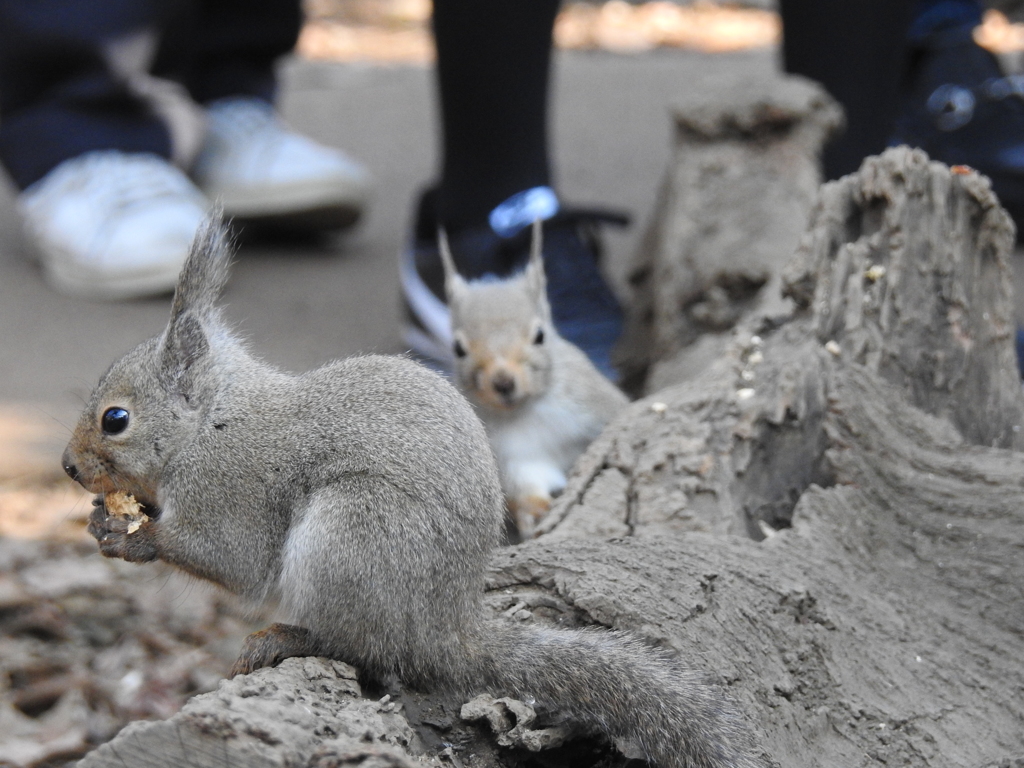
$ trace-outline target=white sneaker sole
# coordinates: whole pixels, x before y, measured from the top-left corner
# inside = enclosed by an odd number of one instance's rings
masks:
[[[36,245],[36,255],[41,264],[46,281],[53,288],[63,294],[81,298],[107,300],[120,300],[171,293],[176,285],[179,273],[187,256],[187,251],[182,253],[180,259],[168,259],[147,269],[137,269],[127,272],[120,270],[116,272],[93,269],[77,264],[71,252],[51,246],[45,251],[42,245]]]
[[[370,194],[368,185],[354,180],[350,182],[334,178],[258,188],[243,186],[207,186],[202,188],[209,199],[220,201],[226,216],[241,219],[284,219],[308,216],[328,222],[335,220],[343,227],[355,222],[367,206]]]

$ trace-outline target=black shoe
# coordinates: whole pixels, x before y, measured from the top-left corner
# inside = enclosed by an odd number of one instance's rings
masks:
[[[548,295],[556,328],[562,336],[582,349],[603,374],[614,380],[617,375],[611,363],[611,351],[622,330],[622,309],[598,269],[601,250],[597,227],[601,222],[625,227],[629,218],[620,213],[563,209],[543,223],[543,248]],[[403,336],[406,344],[416,353],[450,370],[452,358],[450,320],[444,293],[444,275],[437,244],[437,225],[433,189],[421,196],[412,241],[401,256],[400,271],[406,318]],[[529,257],[530,227],[509,238],[501,237],[485,224],[448,233],[453,257],[460,274],[469,280],[490,276],[507,277],[524,268]]]
[[[934,159],[950,165],[967,165],[989,177],[1000,201],[1019,225],[1024,224],[1024,76],[1004,76],[995,57],[975,43],[969,25],[936,31],[929,36],[915,53],[908,81],[910,85],[891,145],[906,144],[923,149]]]

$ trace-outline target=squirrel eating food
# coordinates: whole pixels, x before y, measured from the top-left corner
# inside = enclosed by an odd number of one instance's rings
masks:
[[[142,524],[148,521],[149,517],[143,511],[143,507],[133,496],[122,491],[116,491],[104,494],[103,499],[103,504],[109,514],[127,520],[128,524],[125,532],[129,535],[134,533],[140,529]]]
[[[254,357],[223,322],[217,300],[228,276],[231,253],[224,226],[213,216],[200,231],[180,275],[166,329],[113,363],[92,394],[61,459],[66,472],[93,493],[131,492],[146,516],[132,533],[105,496],[98,498],[88,526],[103,555],[138,562],[161,560],[258,603],[273,600],[290,618],[248,637],[231,673],[246,673],[293,656],[326,656],[355,664],[368,679],[398,678],[407,685],[468,696],[483,692],[538,702],[567,720],[635,747],[657,765],[683,768],[752,768],[763,765],[737,712],[703,674],[626,633],[594,628],[568,629],[487,616],[483,603],[486,571],[505,513],[497,466],[482,425],[468,402],[444,378],[405,358],[374,355],[348,358],[296,376],[279,370]]]

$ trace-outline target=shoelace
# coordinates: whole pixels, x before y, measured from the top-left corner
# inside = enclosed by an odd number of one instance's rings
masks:
[[[145,155],[129,156],[113,152],[99,152],[86,155],[73,165],[64,169],[64,178],[58,180],[57,188],[68,185],[79,186],[95,202],[109,209],[123,208],[143,200],[149,200],[167,196],[179,196],[190,191],[183,180],[160,158]]]
[[[618,209],[601,207],[581,206],[564,206],[548,222],[552,223],[564,221],[575,223],[594,224],[606,224],[618,227],[627,227],[631,222],[631,216],[628,212]]]
[[[598,236],[598,232],[601,225],[607,225],[623,229],[631,224],[631,216],[628,212],[618,209],[584,206],[568,206],[562,208],[552,218],[545,221],[545,226],[555,226],[559,225],[576,226],[598,260],[601,256],[601,245]]]

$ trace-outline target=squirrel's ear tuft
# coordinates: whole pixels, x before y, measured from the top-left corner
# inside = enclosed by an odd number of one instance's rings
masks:
[[[172,306],[172,320],[187,309],[202,314],[212,310],[227,281],[233,252],[233,243],[223,219],[221,208],[217,207],[208,216],[197,231],[188,256],[179,275]]]
[[[452,256],[446,230],[442,226],[438,226],[437,241],[445,276],[445,291],[449,302],[466,288],[466,281],[459,275]]]
[[[527,283],[537,299],[541,300],[545,297],[546,281],[543,261],[542,246],[543,239],[542,234],[542,221],[538,219],[533,222],[531,232],[531,246],[529,260],[525,272]]]
[[[233,249],[231,239],[219,208],[211,213],[198,230],[185,263],[180,274],[173,301],[170,321],[162,340],[160,371],[162,381],[168,389],[189,399],[196,385],[201,363],[209,359],[210,351],[209,333],[218,324],[216,302],[227,281]]]

